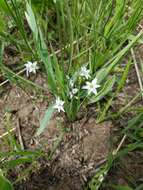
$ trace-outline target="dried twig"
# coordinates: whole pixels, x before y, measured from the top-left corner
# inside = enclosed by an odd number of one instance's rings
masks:
[[[137,77],[138,78],[138,82],[140,87],[140,90],[143,92],[143,86],[140,74],[138,65],[136,59],[133,49],[132,47],[131,49],[131,53],[132,55],[135,68]],[[143,99],[143,93],[140,95],[142,95],[142,101]]]
[[[6,136],[10,133],[16,130],[16,127],[13,128],[9,130],[10,131],[3,133],[5,134],[0,135],[0,139],[4,138]]]
[[[18,137],[20,145],[22,150],[24,150],[24,146],[23,139],[21,133],[21,131],[20,122],[18,118],[17,130],[18,132]]]
[[[9,81],[9,79],[6,79],[6,80],[1,83],[0,82],[0,87],[8,83]],[[23,73],[27,70],[26,69],[25,67],[24,69],[20,71],[15,75],[18,75]]]
[[[113,154],[114,156],[117,155],[117,154],[121,148],[123,144],[124,143],[127,136],[125,135],[124,135],[119,144],[117,147],[117,149],[113,151]]]

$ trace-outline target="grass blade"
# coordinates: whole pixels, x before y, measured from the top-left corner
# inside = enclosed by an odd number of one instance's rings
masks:
[[[36,133],[36,136],[39,136],[42,132],[43,134],[43,132],[47,126],[50,120],[51,119],[54,112],[54,110],[53,105],[50,105],[45,113],[44,117],[40,123],[40,127],[38,129]]]
[[[4,177],[2,172],[0,169],[0,190],[14,190],[13,186],[12,185],[9,181],[9,180]]]

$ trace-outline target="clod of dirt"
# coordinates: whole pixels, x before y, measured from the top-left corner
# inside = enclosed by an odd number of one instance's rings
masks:
[[[84,118],[77,121],[73,123],[68,123],[63,120],[63,124],[62,128],[57,128],[57,119],[53,118],[41,136],[37,138],[33,137],[39,125],[39,123],[43,117],[48,105],[47,101],[43,97],[32,100],[32,97],[17,87],[13,87],[9,92],[8,96],[4,97],[4,103],[2,103],[1,108],[4,108],[0,115],[4,115],[7,108],[11,114],[11,121],[13,120],[15,121],[11,122],[12,127],[15,126],[14,122],[18,122],[17,124],[19,125],[23,142],[25,149],[32,149],[34,150],[39,148],[48,153],[53,151],[55,145],[58,141],[59,143],[54,153],[51,161],[46,161],[45,168],[41,168],[41,173],[34,174],[30,177],[28,182],[23,183],[22,185],[18,185],[18,190],[27,188],[32,190],[36,189],[67,190],[80,190],[84,187],[87,182],[88,178],[94,175],[95,169],[99,163],[102,159],[106,158],[110,148],[109,142],[110,134],[110,130],[112,126],[112,122],[106,122],[99,124],[97,124],[93,113],[93,116],[89,118]],[[69,132],[65,132],[61,139],[61,136],[64,128],[69,129]],[[57,179],[54,182],[53,179]],[[61,140],[59,142],[59,137]],[[27,184],[31,183],[31,185]]]
[[[84,189],[86,183],[88,178],[94,175],[95,169],[101,160],[105,158],[109,152],[110,146],[109,142],[110,134],[110,130],[112,126],[112,122],[105,122],[97,125],[95,118],[91,118],[87,123],[83,125],[83,121],[78,121],[73,124],[73,130],[65,134],[62,141],[57,148],[56,152],[54,154],[52,161],[45,165],[45,169],[43,169],[39,173],[32,175],[28,182],[25,182],[25,184],[19,185],[17,188],[21,190],[27,187],[30,190],[42,189],[47,190],[79,190]],[[58,138],[60,134],[60,130],[56,126],[56,120],[53,119],[50,124],[45,131],[43,135],[42,134],[38,142],[42,145],[46,146],[51,149]],[[70,125],[66,127],[71,127]]]
[[[87,162],[95,162],[99,161],[103,159],[107,156],[109,149],[109,143],[110,131],[111,123],[107,122],[106,122],[102,124],[96,124],[94,120],[90,120],[92,121],[87,124],[88,125],[87,128],[89,131],[89,135],[84,138],[83,141],[83,145],[84,161]]]
[[[109,151],[109,146],[110,130],[112,126],[111,122],[105,122],[101,124],[97,124],[95,119],[93,118],[83,126],[81,126],[78,124],[76,125],[76,129],[68,134],[67,135],[64,140],[63,147],[64,145],[62,152],[59,157],[59,161],[58,165],[63,168],[66,172],[66,173],[76,171],[77,173],[81,173],[86,176],[88,172],[97,166],[99,162],[100,161],[106,157]]]
[[[7,98],[5,102],[6,103],[6,107],[5,105],[6,109],[7,109],[11,112],[21,110],[19,109],[23,109],[23,107],[25,104],[25,102],[27,102],[29,98],[27,94],[24,91],[17,87],[13,87],[10,91]]]
[[[33,105],[29,104],[27,105],[26,105],[21,109],[18,111],[18,117],[22,119],[23,118],[28,117],[28,115],[32,113],[33,109]]]

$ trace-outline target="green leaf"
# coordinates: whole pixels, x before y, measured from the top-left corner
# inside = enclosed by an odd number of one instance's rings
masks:
[[[116,27],[117,29],[118,25],[120,26],[119,22],[121,22],[121,19],[124,12],[125,6],[125,0],[116,0],[115,12],[114,15],[108,23],[105,28],[105,30],[104,34],[106,38],[109,38],[111,35],[115,30]]]
[[[138,142],[136,143],[131,143],[124,148],[123,150],[119,151],[117,155],[116,154],[116,158],[120,158],[128,154],[128,153],[133,151],[137,149],[139,150],[140,148],[142,151],[143,147],[143,143],[142,142]]]
[[[5,32],[6,30],[6,26],[5,21],[2,15],[0,15],[0,32]]]
[[[109,66],[105,68],[102,68],[97,72],[96,77],[99,84],[106,78],[109,72],[108,69]]]
[[[112,60],[108,62],[108,66],[106,66],[98,71],[96,75],[96,77],[99,83],[100,84],[109,74],[118,63],[121,59],[132,47],[141,37],[143,35],[143,31],[142,31],[131,40],[133,41],[130,41],[128,45],[125,47],[119,52],[117,54],[114,58],[110,59]]]
[[[5,0],[0,0],[0,10],[3,10],[6,14],[10,15],[10,12],[8,8],[6,2],[5,4]]]
[[[37,150],[32,151],[28,151],[24,150],[25,151],[17,151],[13,152],[15,151],[9,152],[10,151],[6,152],[0,152],[0,158],[9,157],[13,156],[15,157],[19,156],[18,157],[22,156],[29,157],[33,157],[31,156],[36,157],[37,156],[38,157],[39,156],[41,152]]]
[[[39,56],[43,62],[45,66],[46,71],[48,80],[48,84],[50,88],[50,90],[54,93],[56,93],[56,89],[57,89],[55,77],[53,69],[53,65],[52,65],[50,57],[48,51],[47,47],[45,43],[44,38],[40,29],[39,30],[39,36],[38,41],[36,41],[37,48]]]
[[[133,62],[129,61],[126,66],[124,70],[123,74],[120,80],[116,91],[116,95],[118,95],[118,94],[123,88],[126,82],[126,78],[127,79],[130,68],[130,67],[132,63]]]
[[[25,13],[27,21],[33,33],[35,43],[37,48],[38,54],[40,58],[43,62],[46,70],[48,80],[48,84],[50,88],[50,90],[54,93],[56,93],[56,83],[53,69],[53,65],[52,65],[51,61],[46,44],[44,40],[44,38],[41,30],[39,25],[37,24],[35,16],[33,11],[29,3],[26,4],[27,12]]]
[[[27,163],[32,163],[34,157],[30,156],[28,157],[24,157],[18,158],[14,160],[5,161],[3,164],[5,167],[5,168],[12,169],[19,165]]]
[[[45,113],[44,117],[41,122],[40,125],[39,129],[37,131],[36,136],[39,136],[42,132],[43,134],[43,132],[47,126],[49,122],[52,117],[53,114],[55,110],[53,107],[53,105],[51,105],[51,107],[50,105]]]
[[[12,185],[9,180],[4,177],[2,172],[0,169],[0,190],[14,190],[13,186]]]
[[[64,86],[64,74],[62,66],[61,68],[58,62],[57,56],[56,55],[53,49],[52,50],[53,57],[52,62],[55,72],[55,75],[56,79],[62,88],[63,90]]]
[[[27,12],[25,12],[25,15],[28,23],[31,29],[35,36],[35,37],[37,41],[38,35],[38,30],[36,21],[35,16],[31,7],[27,2],[26,6]]]
[[[133,40],[135,36],[136,35],[131,35],[133,34],[129,35],[128,39],[131,40]],[[143,38],[141,38],[137,41],[139,44],[143,44]]]

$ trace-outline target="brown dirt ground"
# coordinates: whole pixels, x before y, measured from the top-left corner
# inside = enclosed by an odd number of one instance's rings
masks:
[[[39,179],[36,185],[35,178],[41,178],[44,174],[47,179],[47,183],[48,189],[69,189],[72,185],[72,189],[82,189],[84,185],[88,178],[94,174],[94,169],[98,164],[98,163],[106,157],[109,151],[109,147],[110,130],[112,126],[112,122],[105,122],[102,124],[96,124],[96,121],[94,113],[87,121],[87,113],[83,113],[84,117],[78,121],[72,124],[73,125],[64,122],[63,126],[70,130],[70,132],[65,132],[61,142],[54,155],[51,162],[46,162],[46,167],[42,169],[41,173],[36,174],[31,176],[30,182],[26,182],[18,187],[18,189],[36,189],[41,188],[45,189],[45,183],[39,184]],[[48,101],[42,96],[35,99],[35,96],[31,96],[24,91],[18,87],[12,86],[4,96],[2,97],[0,102],[1,118],[0,122],[1,134],[6,131],[5,127],[7,123],[6,115],[7,111],[10,115],[9,123],[11,128],[15,127],[21,131],[22,141],[25,149],[31,150],[40,148],[48,152],[53,149],[55,143],[58,139],[61,133],[61,129],[57,127],[56,122],[57,124],[57,117],[54,117],[45,131],[39,138],[34,137],[36,130],[39,126],[39,123],[43,116],[46,109],[48,105]],[[1,138],[1,151],[8,150]],[[53,176],[56,180],[56,183],[52,180]],[[19,139],[17,132],[16,134],[16,138]],[[69,179],[72,177],[72,181]]]
[[[39,123],[43,116],[48,106],[48,104],[52,99],[49,93],[42,95],[36,95],[34,91],[32,92],[25,91],[15,86],[9,86],[8,84],[6,92],[1,91],[0,106],[0,135],[7,131],[6,127],[8,124],[10,128],[16,127],[15,138],[19,141],[21,135],[24,149],[29,150],[41,149],[48,153],[53,150],[55,143],[59,140],[59,136],[65,131],[59,144],[53,155],[52,160],[40,160],[30,174],[26,179],[16,185],[15,189],[20,190],[71,190],[83,190],[89,179],[94,175],[96,167],[106,158],[112,146],[111,145],[110,140],[117,142],[119,141],[118,135],[112,138],[118,131],[122,125],[128,122],[124,120],[113,124],[112,122],[108,121],[98,124],[96,122],[96,116],[95,107],[90,107],[88,111],[84,110],[80,119],[72,124],[67,122],[64,117],[65,116],[54,116],[44,133],[38,138],[34,136],[36,131],[39,126]],[[143,170],[142,163],[139,163],[140,158],[138,153],[136,153],[126,158],[128,161],[126,167],[117,167],[113,168],[107,177],[107,182],[111,182],[115,184],[128,184],[128,180],[124,177],[128,170],[132,173],[136,172],[138,174],[135,178],[141,179],[141,175]],[[136,94],[139,89],[134,69],[132,69],[130,73],[127,85],[123,92],[119,94],[118,98],[114,103],[113,111],[114,110],[118,109],[124,105]],[[45,84],[45,78],[40,72],[35,78],[31,78],[38,84],[41,85]],[[2,139],[0,139],[0,151],[7,151],[8,147]],[[14,178],[19,175],[19,170],[17,171],[13,171],[12,176]],[[57,122],[62,117],[62,128],[57,126]],[[143,106],[137,102],[137,106]],[[109,188],[103,187],[104,190]],[[19,137],[19,129],[21,134]],[[9,118],[7,115],[8,112]]]

